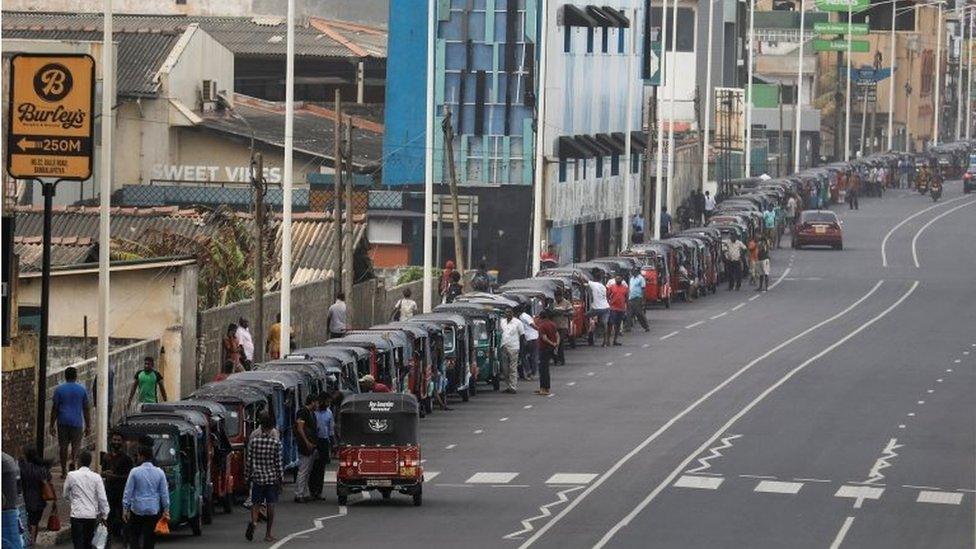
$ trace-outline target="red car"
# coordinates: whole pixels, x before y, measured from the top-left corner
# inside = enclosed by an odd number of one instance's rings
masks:
[[[808,245],[830,246],[836,249],[843,249],[842,223],[834,212],[827,210],[807,210],[802,212],[793,228],[792,246],[795,250]]]

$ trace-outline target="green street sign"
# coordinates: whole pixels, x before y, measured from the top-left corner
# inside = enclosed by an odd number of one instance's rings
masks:
[[[850,9],[854,14],[866,10],[870,7],[870,0],[815,0],[817,8],[821,11],[836,12],[846,12]]]
[[[816,33],[824,35],[835,35],[840,34],[845,35],[849,33],[853,35],[867,35],[869,31],[868,24],[864,23],[852,23],[849,28],[848,23],[838,22],[818,22],[814,24],[814,29]]]
[[[835,40],[815,39],[812,44],[815,52],[848,51],[848,40]],[[866,53],[870,51],[870,43],[865,40],[851,40],[851,51],[858,53]]]

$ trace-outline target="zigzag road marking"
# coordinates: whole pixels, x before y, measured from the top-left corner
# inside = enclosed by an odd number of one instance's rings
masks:
[[[557,492],[557,500],[539,507],[540,514],[521,521],[522,529],[505,535],[502,539],[519,539],[524,535],[534,530],[533,522],[542,519],[552,517],[552,513],[548,510],[552,507],[565,503],[569,501],[568,494],[585,488],[585,485],[579,485]]]
[[[904,445],[899,445],[896,438],[892,438],[885,447],[882,452],[882,457],[879,458],[872,467],[869,473],[869,477],[864,484],[870,484],[877,483],[883,480],[884,476],[880,470],[890,467],[891,463],[887,460],[897,457],[899,455],[894,451]]]
[[[693,469],[689,469],[684,472],[688,473],[697,473],[702,472],[711,467],[709,461],[722,456],[721,450],[722,450],[732,447],[732,440],[743,437],[740,435],[729,435],[729,436],[722,438],[720,445],[709,449],[710,454],[709,456],[697,459],[700,465]]]

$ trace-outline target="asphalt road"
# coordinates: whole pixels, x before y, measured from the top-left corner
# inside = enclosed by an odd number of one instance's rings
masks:
[[[779,250],[773,254],[773,291],[761,294],[748,287],[650,312],[652,332],[628,334],[623,348],[580,348],[569,353],[567,366],[553,369],[553,397],[538,397],[524,384],[517,395],[482,392],[468,403],[421,420],[421,439],[428,477],[423,507],[414,507],[406,495],[387,501],[352,496],[347,507],[337,507],[333,492],[325,503],[293,504],[289,485],[279,509],[274,547],[316,547],[323,543],[377,547],[827,547],[974,547],[976,501],[976,285],[976,195],[965,195],[954,181],[939,202],[904,191],[891,191],[882,199],[862,199],[859,212],[837,208],[844,222],[845,250]],[[229,547],[242,544],[246,513],[237,508],[231,516],[218,515],[200,539],[176,534],[169,545]]]

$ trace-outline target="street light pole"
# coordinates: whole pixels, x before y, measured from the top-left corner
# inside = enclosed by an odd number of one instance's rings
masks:
[[[540,16],[540,32],[539,45],[540,49],[539,88],[538,110],[536,124],[536,142],[535,175],[533,189],[533,214],[531,276],[539,271],[541,262],[544,207],[543,202],[544,196],[545,168],[544,146],[545,142],[545,120],[547,64],[547,43],[549,2],[542,2],[542,12]],[[625,230],[628,222],[624,219]]]
[[[851,115],[851,96],[852,42],[852,5],[854,0],[847,0],[848,6],[848,16],[847,49],[846,53],[847,61],[846,81],[845,132],[845,145],[844,158],[846,162],[850,160]]]
[[[294,56],[295,52],[294,35],[294,0],[288,0],[287,11],[286,71],[284,149],[284,157],[282,194],[283,204],[281,266],[281,309],[280,356],[285,356],[290,350],[291,326],[292,231],[293,151],[294,101]]]
[[[969,40],[965,45],[967,52],[967,80],[966,107],[965,116],[966,124],[965,137],[970,140],[972,123],[971,113],[972,101],[972,84],[973,80],[972,67],[973,63],[972,46],[975,14],[971,12],[969,15]]]
[[[890,51],[889,55],[891,68],[891,73],[889,77],[889,96],[888,117],[887,140],[887,151],[893,150],[894,124],[894,106],[895,84],[896,58],[896,14],[897,2],[891,5],[891,10],[892,14],[891,18],[890,41]]]
[[[664,175],[663,168],[663,155],[662,146],[664,135],[664,129],[663,118],[659,116],[657,122],[656,157],[656,167],[654,224],[654,239],[657,240],[661,238],[660,226],[661,220],[662,180]],[[668,28],[667,19],[667,0],[662,0],[661,29],[661,51],[660,62],[661,66],[659,70],[660,76],[659,88],[662,83],[667,81],[670,85],[674,84],[666,79],[666,71],[667,65],[664,45],[667,41]],[[655,104],[655,112],[659,111],[659,105]],[[676,4],[678,0],[673,0]]]
[[[793,169],[795,173],[801,170],[800,162],[801,156],[801,94],[803,79],[803,57],[804,47],[805,13],[804,0],[800,0],[800,34],[798,50],[798,61],[796,91],[794,97],[794,103],[795,119],[793,132],[794,142],[794,156]]]
[[[957,59],[956,102],[956,112],[955,139],[960,141],[962,134],[962,116],[963,112],[962,105],[962,92],[963,64],[962,64],[964,29],[963,22],[964,13],[961,6],[957,6],[957,11],[959,23],[959,53]]]
[[[634,45],[636,32],[630,31],[630,41],[627,47],[627,75],[625,82],[627,87],[626,96],[625,127],[625,148],[624,155],[625,161],[623,183],[624,187],[623,198],[622,235],[620,249],[627,249],[631,241],[631,225],[630,220],[632,205],[631,173],[632,137],[633,123],[632,116],[634,95],[633,90],[633,64],[635,53]],[[637,11],[632,10],[632,21],[637,21]],[[625,28],[620,27],[617,32],[625,32]],[[545,12],[542,19],[545,21]]]
[[[100,453],[107,450],[108,427],[109,385],[110,286],[110,203],[112,182],[114,113],[113,106],[115,98],[115,72],[113,38],[113,0],[104,0],[103,43],[102,51],[101,150],[99,211],[99,241],[98,312],[98,347],[96,363],[97,391],[96,414],[96,450]],[[39,394],[38,399],[43,399],[47,396]],[[39,443],[43,446],[43,438]]]
[[[943,14],[941,1],[938,5],[937,38],[937,43],[935,63],[935,84],[933,122],[933,145],[938,145],[939,143],[941,96],[942,49],[942,24]]]
[[[427,0],[427,15],[428,32],[427,41],[427,64],[426,87],[427,91],[426,104],[425,143],[424,223],[423,236],[424,240],[423,257],[423,297],[422,304],[425,314],[432,310],[433,293],[432,267],[433,251],[433,185],[434,107],[434,56],[436,21],[435,10],[436,0]]]
[[[672,198],[674,167],[675,146],[674,125],[676,92],[677,28],[678,0],[674,0],[672,15],[671,52],[672,62],[668,70],[670,83],[669,90],[669,123],[668,146],[667,187],[667,192],[666,201],[671,202]]]
[[[710,133],[710,126],[712,91],[713,36],[714,18],[714,5],[716,0],[709,0],[708,19],[708,29],[706,61],[705,110],[703,118],[704,124],[702,158],[702,191],[704,191],[704,187],[708,180]]]
[[[750,0],[749,15],[748,42],[748,56],[747,79],[746,94],[747,92],[746,117],[745,169],[744,177],[751,177],[752,126],[753,96],[753,73],[755,42],[754,32],[755,0]]]

